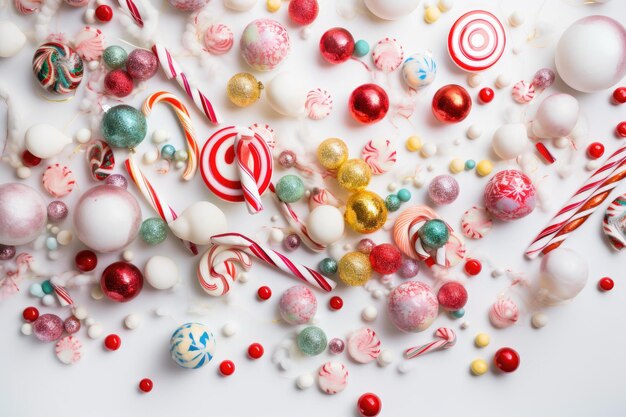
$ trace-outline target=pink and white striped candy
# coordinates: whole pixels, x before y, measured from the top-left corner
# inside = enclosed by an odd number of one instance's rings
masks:
[[[226,54],[232,47],[234,42],[233,39],[233,33],[227,25],[221,24],[214,24],[207,28],[203,38],[204,46],[208,52],[217,55]]]
[[[28,15],[36,12],[40,10],[40,6],[43,0],[13,0],[15,8],[20,14],[24,15]]]
[[[333,108],[333,103],[332,96],[325,90],[318,88],[308,92],[305,104],[305,108],[307,113],[307,117],[313,120],[320,120],[330,115]]]
[[[461,225],[463,233],[466,237],[477,240],[482,238],[489,234],[493,226],[493,220],[485,208],[474,206],[464,212],[461,218]]]
[[[73,42],[74,48],[81,58],[87,61],[98,60],[102,55],[105,48],[104,45],[104,36],[99,29],[86,26],[75,36]]]
[[[78,339],[73,336],[65,336],[58,341],[55,346],[55,353],[57,357],[62,363],[70,365],[74,364],[80,361],[81,355],[82,345]]]
[[[475,10],[462,15],[454,24],[450,30],[448,38],[448,52],[455,64],[466,71],[481,71],[491,67],[499,60],[504,51],[506,43],[506,35],[502,23],[492,14],[483,10]]]
[[[63,197],[69,194],[75,188],[75,180],[72,171],[66,166],[61,166],[59,163],[48,166],[43,174],[42,179],[43,187],[52,197],[57,198]]]
[[[489,318],[492,325],[497,328],[505,328],[513,325],[519,320],[519,309],[516,303],[510,297],[499,297],[492,305],[489,311]]]
[[[321,390],[327,394],[333,395],[342,391],[346,388],[348,376],[349,374],[347,368],[343,363],[331,361],[332,362],[327,362],[322,365],[318,373],[318,383]]]
[[[276,145],[276,138],[275,140],[274,130],[267,124],[256,123],[249,127],[254,133],[259,135],[267,144],[272,151]]]
[[[451,328],[439,327],[435,333],[437,340],[427,344],[407,349],[404,354],[407,359],[415,358],[434,351],[448,349],[452,347],[456,344],[456,334]]]
[[[361,157],[370,168],[373,175],[380,175],[391,170],[394,166],[397,160],[397,152],[394,143],[388,139],[377,138],[369,141],[362,150]]]
[[[63,286],[59,285],[57,285],[53,283],[52,286],[57,299],[62,307],[72,306],[73,304],[73,300],[70,295],[68,291]]]
[[[368,363],[376,359],[380,353],[380,346],[381,342],[374,331],[368,328],[362,328],[355,331],[348,337],[347,344],[347,350],[350,357],[357,362],[362,363]]]
[[[616,250],[622,250],[626,245],[626,194],[623,194],[615,199],[609,206],[606,211],[603,220],[603,232],[607,237],[611,246]]]
[[[535,89],[534,85],[523,80],[521,80],[514,85],[512,89],[512,98],[518,103],[522,104],[526,104],[533,100],[535,96]]]
[[[308,205],[310,211],[312,211],[316,208],[323,205],[329,205],[340,208],[341,204],[337,198],[327,189],[323,188],[316,191],[318,192],[312,192],[309,198]]]
[[[88,145],[86,151],[86,157],[89,165],[91,177],[97,181],[103,181],[110,175],[113,173],[115,165],[115,159],[114,154],[110,146],[106,142],[99,140],[94,140]]]
[[[233,247],[222,245],[212,245],[204,254],[200,260],[197,270],[197,276],[200,284],[203,290],[212,296],[222,296],[229,292],[238,275],[237,263],[245,270],[249,270],[251,266],[251,260],[247,253]]]
[[[377,43],[372,52],[372,56],[375,66],[380,70],[387,73],[392,72],[400,66],[404,60],[404,52],[403,48],[395,38],[384,38]]]

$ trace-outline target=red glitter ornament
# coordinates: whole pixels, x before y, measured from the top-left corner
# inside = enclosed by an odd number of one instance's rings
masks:
[[[39,316],[39,312],[37,308],[32,306],[31,306],[24,309],[22,315],[25,321],[30,322],[34,322]]]
[[[27,167],[33,167],[38,165],[41,163],[42,159],[34,155],[27,150],[25,150],[22,155],[22,160],[23,164]]]
[[[258,359],[262,357],[264,353],[264,350],[263,346],[259,343],[252,343],[248,348],[248,356],[252,359]]]
[[[432,111],[436,119],[444,123],[458,123],[465,119],[470,113],[472,106],[472,101],[470,96],[466,89],[459,85],[451,84],[443,87],[438,90],[433,97],[432,104]]]
[[[609,291],[613,289],[614,287],[614,280],[609,277],[604,277],[599,280],[598,285],[599,288],[604,291]]]
[[[142,392],[146,393],[150,392],[153,388],[153,381],[147,378],[143,378],[139,383],[139,388]]]
[[[374,417],[378,415],[381,411],[382,405],[380,398],[376,395],[372,393],[365,393],[359,397],[357,404],[357,409],[359,413],[362,417]]]
[[[78,269],[83,272],[87,272],[91,271],[95,269],[97,265],[97,255],[93,251],[89,250],[82,250],[76,254],[75,259],[75,264]]]
[[[605,152],[605,148],[603,144],[598,142],[593,142],[588,146],[587,150],[587,154],[589,158],[593,159],[597,159],[603,156],[604,152]]]
[[[95,10],[95,18],[101,22],[108,22],[112,20],[113,15],[113,11],[111,7],[107,5],[99,5]]]
[[[626,137],[626,122],[620,122],[616,127],[616,133],[618,136],[623,138]]]
[[[128,72],[122,69],[115,69],[106,74],[104,81],[105,91],[110,95],[118,97],[125,97],[129,95],[132,91],[134,87],[133,79]]]
[[[233,374],[235,370],[235,366],[233,362],[230,360],[225,360],[220,363],[219,367],[219,371],[221,375],[225,376],[229,376]]]
[[[457,282],[447,282],[438,290],[437,297],[438,301],[441,307],[449,311],[455,311],[461,309],[466,305],[468,297],[467,291],[463,285]]]
[[[626,87],[619,87],[614,90],[612,97],[615,102],[615,103],[620,104],[626,103]]]
[[[289,3],[288,13],[291,20],[300,25],[308,25],[312,23],[317,17],[319,12],[319,5],[317,0],[291,0]]]
[[[272,293],[271,289],[267,286],[262,286],[258,289],[257,294],[260,300],[267,300],[271,297]]]
[[[321,37],[319,47],[323,58],[328,62],[332,64],[338,64],[347,61],[352,55],[354,51],[355,45],[354,39],[347,29],[336,27],[325,32]]]
[[[343,301],[341,297],[337,296],[333,296],[329,301],[329,305],[332,310],[340,310],[343,306]]]
[[[492,88],[484,87],[486,88],[482,88],[479,92],[479,98],[480,102],[485,104],[489,103],[493,100],[494,96],[494,92]]]
[[[468,259],[465,264],[464,268],[467,274],[471,276],[475,276],[481,273],[482,267],[481,262],[476,259]]]
[[[504,372],[509,373],[515,371],[518,367],[520,363],[520,358],[518,353],[514,349],[507,347],[505,347],[500,349],[495,353],[494,358],[494,363],[497,368]]]
[[[356,88],[352,93],[349,100],[349,109],[352,116],[357,121],[364,124],[372,124],[377,122],[385,117],[389,109],[389,99],[387,94],[383,88],[375,84],[365,84]]]
[[[104,295],[110,299],[117,302],[126,302],[131,300],[139,294],[143,286],[143,276],[140,270],[135,266],[129,263],[123,262],[115,262],[107,267],[102,274],[100,283]]]
[[[395,246],[389,243],[385,243],[374,247],[369,256],[370,262],[373,270],[384,275],[395,273],[400,267],[402,263],[402,255],[399,249]]]

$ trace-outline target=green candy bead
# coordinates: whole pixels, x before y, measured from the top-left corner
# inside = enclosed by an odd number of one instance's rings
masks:
[[[447,225],[442,220],[434,219],[428,221],[418,230],[418,234],[423,245],[427,246],[428,248],[435,249],[443,247],[447,242],[449,238],[449,231]]]
[[[147,132],[147,124],[144,115],[139,111],[133,107],[126,105],[118,105],[111,108],[103,115],[101,128],[104,138],[112,147],[122,147],[133,148],[143,141]]]
[[[140,229],[140,233],[141,237],[147,244],[152,245],[156,245],[162,243],[167,237],[168,226],[161,218],[155,217],[153,218],[149,218],[142,222]]]
[[[337,272],[338,268],[338,264],[337,261],[331,258],[325,258],[318,264],[318,268],[322,274],[327,275],[333,275]]]
[[[471,170],[475,168],[476,164],[476,162],[475,161],[470,159],[465,162],[465,170]]]
[[[44,293],[47,294],[51,294],[54,290],[52,285],[50,281],[48,279],[41,284],[41,287]]]
[[[103,53],[103,59],[106,65],[111,69],[118,69],[124,67],[126,63],[128,57],[127,53],[123,48],[119,46],[114,45],[106,48]]]
[[[411,196],[411,194],[409,190],[403,188],[398,191],[396,195],[401,202],[407,202],[410,200]]]
[[[303,353],[309,356],[315,356],[321,353],[326,349],[327,343],[327,339],[323,330],[315,326],[309,326],[301,331],[298,335],[297,342],[298,346]]]
[[[281,201],[289,203],[293,203],[301,199],[304,194],[305,190],[304,183],[298,176],[294,175],[286,175],[281,178],[276,185],[276,193],[278,197]]]
[[[170,160],[174,159],[174,156],[176,152],[176,150],[174,146],[169,144],[165,144],[161,149],[161,157],[166,160]]]
[[[462,307],[461,309],[454,311],[451,312],[451,314],[453,317],[458,319],[463,317],[465,315],[465,311]]]
[[[400,207],[402,202],[398,196],[394,194],[391,194],[386,197],[385,202],[386,208],[387,206],[388,211],[393,212],[397,211]]]
[[[357,57],[362,57],[368,54],[370,47],[367,41],[363,40],[358,40],[355,44],[354,50],[353,54]]]

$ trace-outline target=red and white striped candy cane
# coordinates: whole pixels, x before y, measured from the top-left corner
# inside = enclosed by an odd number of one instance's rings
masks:
[[[152,50],[159,60],[160,66],[168,79],[174,78],[185,92],[193,101],[196,107],[201,110],[208,120],[215,124],[219,124],[221,120],[210,101],[207,98],[200,90],[192,86],[179,64],[174,60],[168,50],[160,44],[153,44]]]
[[[456,342],[456,333],[450,328],[441,327],[436,330],[435,335],[438,339],[430,343],[408,349],[404,352],[405,358],[410,359],[415,358],[433,351],[448,349],[454,346]]]
[[[144,102],[142,107],[142,111],[146,117],[150,114],[154,105],[162,101],[172,106],[184,132],[185,136],[185,141],[187,146],[188,156],[186,168],[183,174],[183,179],[190,180],[194,177],[198,166],[199,154],[199,148],[197,143],[195,130],[192,125],[190,115],[185,105],[174,95],[168,92],[160,91],[150,95]]]
[[[158,195],[155,189],[131,157],[130,157],[125,161],[125,165],[130,177],[142,194],[145,199],[163,220],[167,223],[173,222],[178,217],[176,212]],[[192,254],[197,255],[198,251],[197,246],[193,243],[181,239],[181,241]]]
[[[235,150],[237,167],[242,191],[245,203],[250,214],[256,214],[263,210],[263,205],[261,201],[261,197],[252,168],[254,164],[253,158],[249,144],[251,137],[246,137],[241,134],[236,135],[234,144]]]
[[[119,5],[121,9],[128,13],[136,24],[138,26],[141,28],[144,26],[144,23],[138,8],[133,0],[118,0]]]
[[[308,284],[324,291],[329,292],[335,287],[336,283],[313,269],[305,266],[295,264],[285,255],[263,246],[249,238],[239,233],[225,233],[210,237],[213,244],[234,247],[243,251],[261,260],[266,263],[279,269],[287,273]]]
[[[54,284],[52,284],[53,289],[58,300],[60,304],[64,307],[73,305],[73,300],[66,289],[62,286]]]
[[[204,291],[213,296],[221,296],[229,292],[238,274],[236,263],[240,264],[244,270],[249,270],[251,266],[251,260],[247,253],[237,248],[221,245],[212,245],[205,253],[200,260],[197,271],[197,276],[200,284]]]
[[[563,208],[556,214],[548,224],[535,238],[526,250],[525,254],[529,259],[533,259],[539,256],[542,251],[559,231],[574,215],[577,211],[593,194],[600,186],[618,167],[622,162],[626,160],[626,146],[620,148],[609,157],[602,166],[595,171],[592,175],[574,194],[565,204]]]

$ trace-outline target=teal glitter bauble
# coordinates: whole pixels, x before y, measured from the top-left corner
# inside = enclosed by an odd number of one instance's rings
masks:
[[[174,146],[169,144],[165,144],[161,149],[161,157],[166,160],[170,160],[174,159],[174,156],[176,152],[176,150]]]
[[[127,52],[123,48],[119,46],[114,45],[106,48],[103,53],[103,59],[108,68],[113,69],[117,69],[122,68],[125,66],[127,59]]]
[[[370,47],[367,41],[363,40],[358,40],[355,44],[353,55],[357,57],[362,57],[368,54]]]
[[[305,190],[304,184],[302,180],[298,176],[294,175],[286,175],[281,178],[276,185],[276,193],[278,197],[281,201],[289,203],[293,203],[301,199],[304,194]]]
[[[324,258],[323,260],[319,262],[318,267],[319,270],[322,274],[327,275],[333,275],[337,272],[338,268],[338,264],[337,261],[331,258]]]
[[[327,345],[327,339],[323,330],[315,326],[309,326],[304,329],[298,334],[297,341],[298,346],[303,353],[309,356],[315,356],[323,352]]]
[[[163,242],[167,237],[168,226],[161,218],[155,217],[153,218],[149,218],[143,221],[140,228],[140,233],[141,237],[147,244],[152,245],[156,245]]]
[[[118,105],[109,109],[104,115],[102,119],[102,133],[106,141],[113,147],[122,147],[133,148],[143,141],[147,132],[147,124],[144,115],[139,111],[133,107],[126,105]]]
[[[397,211],[400,207],[402,202],[398,196],[394,194],[391,194],[386,197],[385,201],[385,205],[386,205],[388,211],[393,212]]]
[[[449,238],[449,231],[447,225],[442,220],[434,219],[426,222],[418,231],[419,236],[422,244],[432,249],[437,249],[443,247],[447,242]]]
[[[403,189],[398,190],[397,194],[396,194],[398,198],[401,202],[407,202],[410,200],[411,196],[411,194],[409,190],[403,188]]]

